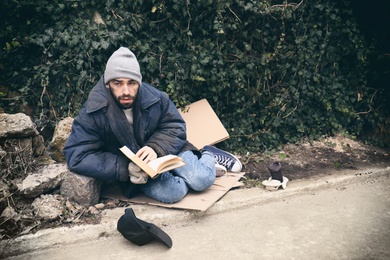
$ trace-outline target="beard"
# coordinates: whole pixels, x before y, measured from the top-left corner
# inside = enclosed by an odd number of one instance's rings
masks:
[[[110,92],[112,96],[117,104],[121,109],[128,109],[132,108],[136,99],[136,94],[135,96],[128,94],[125,95],[125,94],[119,96],[115,95],[115,94],[112,88],[110,86]]]
[[[136,97],[135,96],[127,95],[121,95],[121,96],[114,98],[118,101],[117,102],[122,109],[129,109],[133,107],[135,100]]]
[[[120,108],[126,110],[124,109],[128,109],[132,108],[136,99],[136,96],[129,95],[125,95],[117,96],[111,91],[110,91],[115,101]]]

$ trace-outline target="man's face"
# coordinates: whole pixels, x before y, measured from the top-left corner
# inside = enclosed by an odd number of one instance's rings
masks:
[[[111,92],[121,108],[123,109],[127,109],[132,108],[133,105],[138,92],[139,86],[139,85],[135,80],[124,78],[116,78],[118,79],[114,79],[109,82],[109,87],[111,91]]]

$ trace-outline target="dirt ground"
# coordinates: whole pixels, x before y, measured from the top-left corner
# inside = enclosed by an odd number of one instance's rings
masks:
[[[309,178],[314,178],[326,175],[330,175],[340,170],[349,169],[363,170],[369,168],[376,167],[378,168],[390,166],[390,149],[384,149],[367,145],[361,143],[339,135],[310,143],[306,142],[298,145],[289,144],[285,145],[284,149],[273,154],[268,155],[264,154],[255,154],[246,156],[241,158],[245,167],[246,176],[248,179],[246,187],[257,186],[258,184],[257,180],[261,181],[270,178],[270,173],[268,170],[268,165],[273,162],[281,162],[282,168],[282,174],[290,180]]]
[[[390,165],[390,149],[382,149],[377,147],[369,146],[342,136],[337,136],[310,143],[304,143],[297,145],[290,144],[285,146],[283,150],[267,154],[251,154],[240,157],[246,173],[245,186],[244,188],[261,187],[261,182],[269,178],[270,174],[268,170],[268,165],[273,162],[281,162],[282,166],[282,174],[291,181],[305,178],[310,179],[333,174],[338,171],[346,169],[350,169],[363,170],[369,168],[385,168]],[[32,200],[27,200],[20,197],[14,196],[13,199],[16,209],[25,213],[21,218],[16,221],[0,221],[0,238],[13,238],[22,234],[33,233],[41,229],[62,226],[66,226],[99,223],[101,210],[111,208],[127,206],[127,202],[115,200],[107,200],[101,201],[99,208],[91,207],[83,208],[67,200],[67,215],[62,217],[57,220],[48,222],[35,218],[33,212],[30,213]]]

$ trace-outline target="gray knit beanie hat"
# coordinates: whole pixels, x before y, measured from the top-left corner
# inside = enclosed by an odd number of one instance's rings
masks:
[[[107,85],[110,80],[118,78],[128,78],[136,81],[141,87],[142,81],[142,76],[140,72],[140,67],[136,57],[129,49],[124,47],[120,47],[117,51],[115,51],[107,61],[106,68],[104,74],[104,81]]]

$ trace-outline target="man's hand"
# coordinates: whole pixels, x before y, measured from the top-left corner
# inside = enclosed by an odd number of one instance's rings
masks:
[[[148,178],[148,176],[142,169],[132,162],[130,162],[128,166],[130,181],[135,184],[144,184],[147,182]]]
[[[144,146],[139,150],[138,151],[136,154],[139,158],[147,163],[157,158],[157,154],[156,153],[152,148],[148,146]]]

